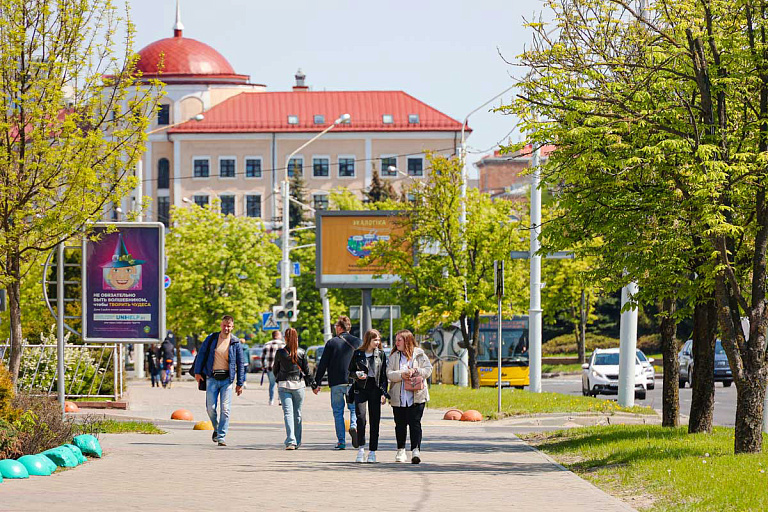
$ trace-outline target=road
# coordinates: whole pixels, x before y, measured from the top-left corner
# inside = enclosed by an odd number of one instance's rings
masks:
[[[715,399],[714,424],[720,426],[728,426],[733,427],[735,423],[736,405],[736,388],[734,384],[729,388],[724,388],[722,383],[715,383]],[[545,391],[576,395],[581,395],[581,377],[576,374],[555,378],[542,380],[542,390]],[[662,382],[659,378],[655,380],[656,386],[654,390],[649,390],[645,400],[636,400],[636,404],[649,406],[661,412],[662,406]],[[680,415],[689,416],[691,404],[691,388],[680,389]],[[603,395],[598,397],[616,400],[616,396]]]

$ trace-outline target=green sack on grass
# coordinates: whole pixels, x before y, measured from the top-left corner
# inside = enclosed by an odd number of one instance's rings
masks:
[[[77,460],[78,464],[82,464],[88,461],[86,458],[78,447],[72,444],[65,444],[61,447],[65,447],[73,452]]]
[[[74,445],[78,447],[84,455],[94,456],[100,458],[102,457],[102,449],[98,440],[95,436],[88,434],[82,434],[84,435],[79,435],[74,438]]]
[[[78,460],[73,452],[69,449],[61,445],[60,447],[52,448],[41,453],[46,456],[59,467],[74,467],[78,465]]]
[[[0,460],[0,475],[5,478],[12,479],[24,479],[29,478],[29,474],[24,466],[24,465],[13,459],[6,459],[4,460]]]
[[[55,470],[55,466],[47,457],[38,455],[26,455],[19,458],[18,462],[24,466],[30,476],[49,476]],[[53,465],[54,469],[52,471],[49,465]]]

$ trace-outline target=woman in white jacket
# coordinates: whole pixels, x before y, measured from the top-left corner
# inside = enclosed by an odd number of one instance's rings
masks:
[[[395,422],[395,430],[397,445],[396,462],[407,462],[405,447],[407,430],[410,430],[411,462],[416,465],[421,462],[420,449],[422,437],[421,419],[426,405],[429,399],[427,380],[432,374],[432,364],[422,349],[415,346],[414,334],[407,330],[400,330],[396,336],[396,348],[390,355],[387,367],[387,374],[389,382],[389,389]]]

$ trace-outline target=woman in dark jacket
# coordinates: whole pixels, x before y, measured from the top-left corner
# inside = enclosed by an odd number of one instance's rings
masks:
[[[389,396],[387,392],[387,358],[381,347],[381,336],[377,330],[371,329],[365,333],[363,343],[360,348],[355,350],[349,364],[349,378],[353,383],[349,391],[354,396],[355,410],[357,421],[357,439],[353,439],[353,446],[360,447],[355,462],[365,462],[364,449],[367,408],[370,412],[370,442],[367,462],[372,463],[377,462],[375,452],[378,447],[379,428],[381,413],[381,406]]]
[[[276,352],[273,369],[278,385],[278,393],[283,409],[286,434],[285,446],[287,450],[295,450],[301,445],[302,433],[302,426],[301,409],[305,395],[305,388],[314,384],[313,379],[308,369],[306,357],[304,351],[298,348],[298,336],[295,329],[290,328],[285,331],[285,347],[280,349]]]

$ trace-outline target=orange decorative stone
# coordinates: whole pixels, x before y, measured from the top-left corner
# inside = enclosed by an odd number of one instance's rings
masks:
[[[173,420],[182,420],[191,421],[194,419],[192,413],[185,409],[178,409],[172,413],[171,418]]]
[[[452,409],[448,411],[447,411],[442,419],[447,420],[461,420],[462,418],[463,412],[460,410],[456,409]]]
[[[65,409],[64,407],[65,412],[77,412],[80,410],[77,404],[73,402],[69,401],[66,401],[65,404]]]
[[[461,415],[460,421],[482,421],[483,417],[479,411],[475,410],[468,410]]]
[[[202,421],[198,422],[194,425],[193,430],[206,430],[210,431],[214,430],[212,423],[209,419],[208,421]]]

